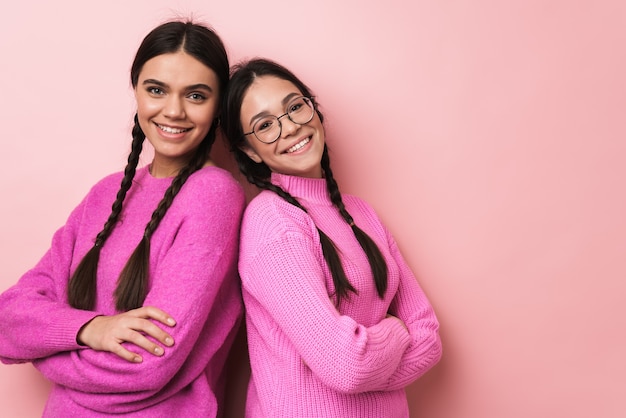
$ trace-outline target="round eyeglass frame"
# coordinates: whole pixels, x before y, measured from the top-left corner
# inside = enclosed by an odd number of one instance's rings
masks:
[[[291,122],[298,125],[302,125],[306,124],[312,120],[315,114],[316,107],[312,97],[304,96],[298,96],[291,99],[285,108],[289,109],[292,103],[298,100],[303,99],[312,110],[311,115],[307,121],[301,122],[295,122],[288,111],[279,116],[269,115],[278,122],[278,132],[276,138],[270,141],[263,140],[257,135],[256,131],[257,131],[256,127],[261,121],[257,121],[254,125],[252,131],[243,134],[245,137],[253,133],[256,139],[265,144],[271,144],[277,141],[281,137],[282,133],[282,124],[280,119],[287,116]]]

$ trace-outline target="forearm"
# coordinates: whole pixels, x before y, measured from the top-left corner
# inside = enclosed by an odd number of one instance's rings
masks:
[[[49,280],[35,268],[25,275],[18,284],[8,290],[0,296],[0,314],[4,320],[0,323],[0,355],[3,362],[8,363],[14,363],[27,362],[46,357],[62,352],[79,349],[80,345],[76,342],[76,336],[80,328],[98,313],[71,308],[65,301],[58,301],[53,287],[45,285]]]
[[[411,341],[400,362],[397,369],[382,390],[395,390],[406,386],[420,377],[436,364],[440,360],[442,353],[442,347],[439,332],[439,324],[433,308],[409,267],[402,256],[393,238],[390,237],[390,250],[394,261],[398,267],[399,277],[399,286],[390,307],[390,313],[396,316],[403,321],[411,337]]]
[[[334,338],[328,335],[327,346],[328,352],[308,350],[304,346],[301,350],[304,361],[324,383],[338,391],[346,393],[358,393],[376,390],[386,384],[398,368],[402,360],[403,354],[410,342],[408,333],[400,322],[392,318],[383,319],[378,325],[367,328],[361,325],[352,325],[351,335],[345,334]],[[352,324],[351,318],[348,322]]]
[[[442,347],[440,338],[438,332],[438,323],[429,321],[420,321],[419,325],[413,324],[410,328],[411,342],[403,354],[402,358],[394,372],[386,382],[374,390],[395,390],[403,388],[407,386],[422,376],[436,364],[440,360],[442,353]]]
[[[297,269],[304,265],[302,258],[296,263],[285,262],[284,256],[281,265],[271,269],[272,277],[248,277],[246,271],[241,272],[244,283],[244,295],[251,320],[260,323],[259,329],[277,327],[285,336],[284,341],[291,343],[307,365],[325,384],[343,392],[360,392],[384,385],[396,370],[410,341],[410,335],[399,320],[391,318],[384,319],[377,324],[368,327],[358,323],[350,317],[340,315],[330,300],[322,279],[316,278],[308,279],[304,271],[286,271],[292,266]],[[271,282],[281,282],[280,288],[270,285]],[[315,263],[310,263],[311,268],[315,268]],[[268,259],[275,258],[269,254]]]
[[[177,377],[176,382],[186,385],[200,373],[209,361],[213,347],[222,345],[223,334],[236,325],[241,313],[241,303],[232,258],[223,265],[219,263],[211,265],[203,264],[196,275],[176,283],[176,288],[172,288],[171,269],[163,275],[170,280],[158,280],[146,299],[146,303],[163,309],[176,319],[176,326],[166,329],[176,343],[171,347],[164,347],[164,354],[160,356],[147,353],[131,343],[122,343],[129,351],[140,353],[143,359],[140,363],[132,363],[110,352],[86,349],[41,360],[36,364],[40,371],[52,381],[77,390],[99,393],[115,393],[127,391],[143,391],[148,395],[160,390]],[[194,356],[197,350],[205,351],[201,356]],[[207,275],[207,271],[212,271],[214,275]],[[208,328],[207,323],[216,324]],[[185,371],[179,373],[184,364]]]

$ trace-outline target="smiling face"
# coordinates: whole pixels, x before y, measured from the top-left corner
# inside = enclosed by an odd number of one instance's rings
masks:
[[[281,118],[282,130],[280,137],[275,142],[268,144],[259,141],[254,134],[247,135],[245,144],[240,148],[256,163],[264,162],[272,172],[303,177],[322,178],[321,158],[324,149],[325,133],[317,112],[308,123],[300,125],[293,122],[286,116]],[[292,98],[303,95],[293,83],[274,76],[260,76],[250,85],[243,98],[240,116],[240,122],[244,132],[251,132],[258,120],[268,115],[280,116],[287,112],[287,104]]]
[[[152,175],[156,177],[167,177],[176,175],[181,168],[185,166],[208,133],[215,118],[219,103],[219,83],[215,72],[193,57],[184,52],[178,52],[159,55],[147,61],[142,67],[135,90],[138,120],[141,128],[154,149],[154,157],[151,168]]]

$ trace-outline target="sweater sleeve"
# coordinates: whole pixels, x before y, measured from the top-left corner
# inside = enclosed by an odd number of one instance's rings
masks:
[[[274,338],[275,350],[284,351],[292,344],[302,360],[323,383],[337,391],[348,393],[365,392],[384,385],[393,375],[402,360],[402,354],[410,343],[410,336],[402,324],[394,318],[385,319],[370,327],[363,326],[348,316],[341,316],[329,297],[325,284],[323,268],[316,254],[321,252],[314,227],[310,231],[288,225],[267,225],[267,219],[262,216],[244,221],[253,225],[242,232],[242,250],[240,268],[244,290],[244,299],[252,322],[259,321],[276,324],[286,338]]]
[[[138,364],[128,362],[111,353],[87,349],[58,354],[35,362],[35,366],[50,380],[78,391],[76,396],[106,395],[106,402],[114,403],[129,401],[128,393],[132,392],[133,402],[150,397],[159,391],[163,394],[179,391],[205,371],[205,366],[227,341],[231,341],[241,316],[242,306],[236,271],[239,226],[244,204],[243,191],[234,180],[220,185],[204,184],[202,190],[188,190],[189,199],[184,201],[185,219],[177,228],[174,241],[165,254],[157,254],[157,263],[151,263],[151,287],[144,304],[158,307],[172,315],[177,321],[176,327],[166,329],[174,337],[175,345],[170,348],[165,347],[165,354],[159,357],[142,352],[143,362]],[[131,351],[141,350],[131,344],[124,344]]]
[[[76,340],[77,333],[81,326],[93,318],[98,313],[71,308],[66,301],[66,289],[75,241],[75,227],[83,215],[84,201],[71,214],[65,226],[59,229],[53,237],[51,247],[34,268],[25,273],[17,283],[0,295],[0,315],[4,318],[0,323],[0,360],[6,364],[27,362],[59,353],[80,348]]]
[[[440,360],[442,353],[442,347],[439,332],[439,324],[432,307],[418,283],[412,271],[402,256],[396,242],[388,232],[387,237],[390,247],[390,252],[399,269],[400,279],[398,290],[392,301],[389,312],[403,321],[410,334],[410,344],[405,351],[397,368],[388,381],[385,387],[380,388],[386,390],[395,390],[405,387],[423,375]]]

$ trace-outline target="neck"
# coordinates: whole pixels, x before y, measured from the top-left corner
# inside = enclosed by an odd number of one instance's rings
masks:
[[[175,177],[184,167],[183,165],[175,164],[162,164],[158,163],[153,160],[149,167],[149,172],[152,177],[158,178],[162,178]],[[206,159],[208,160],[203,164],[203,168],[209,166],[215,166],[214,162],[210,159]]]
[[[154,160],[149,167],[149,171],[151,176],[157,178],[162,178],[175,177],[179,173],[183,166],[165,166],[161,164],[156,164]]]

